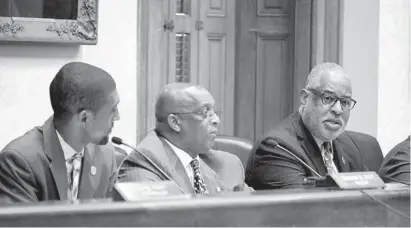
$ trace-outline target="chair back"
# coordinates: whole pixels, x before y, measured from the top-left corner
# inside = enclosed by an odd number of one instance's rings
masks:
[[[232,136],[230,136],[220,135],[216,137],[215,142],[213,149],[218,150],[225,151],[235,155],[239,158],[243,165],[244,169],[246,168],[249,156],[253,147],[253,143],[249,140]]]

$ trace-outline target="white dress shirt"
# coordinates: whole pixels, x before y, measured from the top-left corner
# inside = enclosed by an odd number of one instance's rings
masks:
[[[56,129],[57,136],[58,138],[63,151],[67,170],[69,170],[69,166],[72,164],[69,164],[69,161],[72,156],[78,152],[73,149],[62,137]],[[84,155],[84,147],[81,152],[82,156]],[[81,177],[80,176],[79,174],[77,178]],[[81,168],[81,164],[80,162],[80,166]],[[68,175],[70,175],[69,172]],[[70,184],[70,179],[69,182]]]
[[[193,159],[188,153],[177,147],[169,141],[168,140],[164,138],[167,143],[169,144],[173,151],[174,151],[181,162],[190,180],[191,185],[194,187],[194,172],[190,164],[191,161],[195,159],[199,161],[199,157],[198,155]]]

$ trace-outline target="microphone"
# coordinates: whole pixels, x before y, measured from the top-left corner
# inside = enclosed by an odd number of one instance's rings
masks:
[[[114,136],[113,136],[111,140],[114,144],[120,145],[124,145],[128,147],[134,151],[138,153],[142,156],[152,165],[167,178],[170,180],[174,180],[171,177],[155,163],[149,158],[144,154],[139,151],[134,147],[124,142],[123,141],[121,138]],[[184,192],[181,188],[179,189]]]
[[[132,149],[134,149],[134,148],[127,144],[125,144],[121,138],[114,136],[113,136],[111,140],[112,142],[118,145],[122,145],[122,144],[127,146]]]
[[[273,146],[276,147],[286,152],[291,155],[295,158],[302,164],[312,172],[319,177],[323,177],[322,176],[307,164],[301,159],[293,153],[279,144],[278,142],[274,140],[270,140],[271,143],[275,145]]]

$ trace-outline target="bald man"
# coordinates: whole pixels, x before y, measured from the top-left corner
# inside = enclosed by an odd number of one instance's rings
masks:
[[[247,166],[246,175],[246,183],[255,189],[270,189],[288,187],[303,187],[305,177],[330,175],[342,172],[364,171],[368,169],[363,163],[362,154],[374,151],[360,151],[359,147],[363,150],[372,150],[373,146],[378,143],[373,137],[364,134],[353,137],[344,132],[346,126],[349,119],[351,109],[355,106],[356,102],[352,97],[352,92],[350,79],[341,67],[334,63],[322,63],[312,69],[306,81],[305,88],[301,90],[300,97],[301,104],[298,111],[286,119],[258,141],[255,145]],[[277,144],[293,153],[288,153],[276,145]],[[307,166],[303,165],[299,159],[303,161]],[[357,140],[359,136],[362,140]]]
[[[155,107],[156,128],[146,136],[144,140],[138,145],[137,150],[133,152],[125,159],[120,168],[118,177],[120,182],[128,182],[132,181],[147,182],[173,181],[180,187],[181,193],[198,195],[207,194],[212,194],[224,191],[243,190],[251,190],[244,183],[244,169],[238,157],[227,152],[212,150],[220,121],[214,108],[215,102],[211,94],[201,86],[196,86],[184,83],[173,83],[165,86],[158,96]]]
[[[108,137],[114,125],[114,121],[119,120],[119,114],[117,108],[119,98],[113,78],[105,71],[97,67],[82,62],[73,62],[65,65],[60,69],[50,84],[50,94],[51,104],[54,114],[40,127],[36,127],[9,143],[0,153],[0,202],[12,203],[17,202],[33,202],[53,200],[63,200],[69,202],[94,198],[103,198],[110,195],[116,176],[117,166],[115,162],[113,147],[108,141]]]

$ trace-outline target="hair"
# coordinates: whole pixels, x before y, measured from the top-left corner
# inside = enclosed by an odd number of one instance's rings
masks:
[[[72,62],[63,66],[58,72],[52,81],[49,90],[52,108],[54,112],[54,118],[64,120],[83,110],[90,110],[94,112],[98,111],[101,106],[106,102],[106,98],[109,93],[115,90],[116,85],[110,74],[103,70],[95,66],[86,63],[78,62]]]
[[[342,74],[348,77],[347,75],[341,66],[335,63],[327,62],[319,64],[313,68],[308,76],[305,84],[305,88],[315,88],[319,86],[321,76],[322,76],[329,72],[337,72],[338,74]]]

